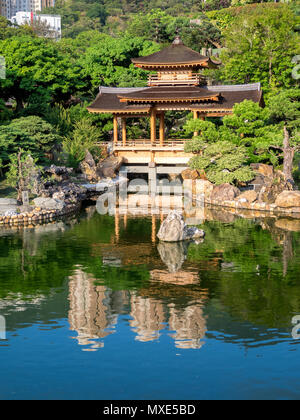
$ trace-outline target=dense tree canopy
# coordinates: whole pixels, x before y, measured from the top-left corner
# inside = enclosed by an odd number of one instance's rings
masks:
[[[253,103],[246,102],[235,107],[233,115],[225,117],[222,122],[200,121],[190,121],[186,127],[190,135],[196,130],[202,133],[186,146],[194,151],[203,151],[203,157],[211,157],[217,143],[222,142],[223,157],[217,159],[221,173],[231,172],[226,179],[232,178],[232,173],[251,162],[263,162],[279,165],[283,163],[282,151],[285,127],[289,136],[289,145],[294,151],[298,148],[299,124],[298,91],[299,79],[292,77],[292,71],[298,63],[299,47],[299,12],[295,2],[284,3],[225,0],[219,1],[173,0],[167,3],[160,0],[146,3],[138,0],[69,1],[57,0],[55,7],[43,11],[62,14],[63,38],[57,42],[39,37],[31,26],[14,27],[5,18],[0,18],[0,53],[6,60],[7,78],[0,80],[0,124],[10,126],[21,117],[40,116],[44,122],[48,122],[61,137],[69,139],[81,138],[80,123],[83,119],[92,134],[96,128],[101,139],[110,139],[112,127],[111,115],[89,115],[85,109],[98,92],[99,85],[114,86],[146,86],[147,72],[136,68],[131,63],[132,58],[153,53],[172,42],[176,34],[180,35],[186,45],[198,51],[204,48],[221,48],[222,65],[220,69],[206,72],[214,79],[226,84],[235,83],[261,82],[268,108],[264,109]],[[180,137],[179,120],[182,128],[186,115],[172,114],[172,119],[166,114],[166,123],[171,136]],[[148,124],[137,126],[132,121],[128,125],[128,135],[135,137],[147,134]],[[223,168],[226,154],[230,156],[235,150],[238,157],[235,168]],[[11,109],[4,104],[8,99],[11,105]],[[209,164],[206,169],[216,169]]]
[[[63,140],[54,129],[53,126],[36,116],[32,116],[28,117],[24,117],[12,120],[11,124],[0,126],[0,158],[2,162],[9,162],[11,155],[16,154],[20,148],[31,153],[33,157],[41,160],[45,159],[47,153],[53,148],[55,144],[59,143]]]
[[[22,109],[25,105],[44,104],[53,101],[59,101],[69,97],[72,93],[80,90],[84,85],[81,75],[81,68],[77,65],[70,66],[68,57],[62,55],[55,44],[53,42],[39,38],[35,38],[27,36],[19,37],[17,36],[0,42],[0,55],[4,55],[6,62],[6,79],[0,80],[1,92],[1,96],[6,99],[15,98],[18,110]]]
[[[294,64],[292,60],[300,51],[300,39],[299,34],[295,31],[298,20],[289,7],[284,4],[276,5],[262,5],[244,9],[223,32],[224,36],[225,48],[222,52],[221,58],[224,66],[222,76],[223,80],[230,81],[237,83],[260,82],[265,91],[269,91],[273,88],[280,87],[288,88],[293,86],[296,82],[291,75]]]

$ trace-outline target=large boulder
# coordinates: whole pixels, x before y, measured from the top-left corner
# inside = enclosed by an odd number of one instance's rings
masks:
[[[69,179],[74,169],[63,166],[57,166],[53,164],[49,167],[45,167],[43,170],[45,174],[50,176],[54,181],[59,182],[65,181]]]
[[[187,168],[181,172],[181,176],[183,180],[194,180],[199,178],[199,174],[197,170],[195,168],[194,170],[189,168]]]
[[[42,209],[55,210],[61,210],[63,209],[65,205],[64,201],[52,198],[49,198],[39,197],[33,200],[33,201],[36,207],[38,207]]]
[[[232,185],[228,183],[227,183],[215,186],[211,194],[211,199],[215,201],[217,200],[220,201],[231,201],[235,199],[239,194],[240,196],[240,190]]]
[[[279,207],[284,208],[299,207],[300,209],[300,191],[284,191],[278,195],[276,199],[275,204]]]
[[[264,177],[273,178],[274,176],[274,170],[273,166],[260,163],[254,163],[250,165],[253,171],[257,174],[259,174],[263,176]]]
[[[187,240],[199,239],[204,237],[205,235],[204,231],[199,229],[196,227],[190,227],[185,224],[182,214],[175,210],[172,210],[168,215],[161,225],[159,231],[157,235],[160,240],[168,242],[173,242]]]
[[[264,202],[269,204],[273,204],[281,193],[285,191],[294,191],[294,185],[290,181],[286,180],[284,175],[281,171],[277,171],[274,173],[274,177],[271,182],[267,182],[261,189],[259,193],[258,202]],[[265,178],[266,182],[269,178]]]
[[[80,164],[80,169],[86,179],[91,182],[96,181],[99,179],[98,174],[97,176],[96,170],[97,168],[93,157],[89,151],[87,149],[86,153],[85,158]]]
[[[206,180],[198,179],[196,182],[196,194],[203,194],[205,198],[210,199],[211,197],[212,192],[214,188],[214,186],[210,181]]]
[[[236,198],[235,201],[241,202],[241,203],[245,202],[252,203],[256,201],[258,197],[258,195],[256,191],[252,190],[248,190],[246,191],[245,191]]]
[[[119,158],[114,156],[111,156],[98,163],[96,171],[97,175],[101,178],[115,178],[123,162],[123,158]]]

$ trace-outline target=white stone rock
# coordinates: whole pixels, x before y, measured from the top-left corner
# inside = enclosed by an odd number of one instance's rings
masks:
[[[33,200],[33,201],[36,207],[40,207],[41,209],[58,210],[62,210],[65,205],[64,201],[52,198],[49,198],[39,197]]]
[[[203,238],[205,235],[204,231],[199,229],[196,227],[190,227],[185,224],[182,214],[175,210],[172,210],[168,215],[161,225],[159,231],[157,235],[160,240],[168,242],[174,242],[179,241],[196,239]]]

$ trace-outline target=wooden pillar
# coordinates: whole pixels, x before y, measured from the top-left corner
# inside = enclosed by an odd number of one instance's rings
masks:
[[[123,116],[122,121],[122,145],[125,146],[126,146],[126,120]]]
[[[193,114],[194,120],[198,119],[198,111],[193,111]],[[198,134],[198,131],[194,131],[194,136],[198,136],[199,132]]]
[[[159,130],[160,146],[163,146],[165,138],[165,123],[164,112],[161,112],[160,117],[160,125]]]
[[[117,116],[118,115],[114,114],[113,121],[113,139],[115,145],[118,141],[118,121]]]
[[[151,139],[151,144],[155,144],[156,140],[156,111],[153,107],[151,111],[150,121]]]

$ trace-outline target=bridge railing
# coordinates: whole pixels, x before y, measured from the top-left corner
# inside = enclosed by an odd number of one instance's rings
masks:
[[[153,143],[148,139],[138,139],[132,140],[128,139],[127,138],[125,146],[122,141],[118,141],[118,142],[114,144],[114,148],[141,148],[145,149],[162,148],[174,148],[182,150],[184,149],[184,145],[187,140],[183,139],[170,139],[164,140],[163,144],[162,145],[158,139],[155,143]]]

